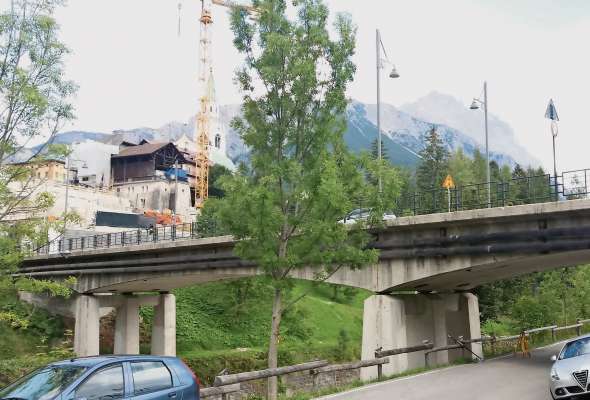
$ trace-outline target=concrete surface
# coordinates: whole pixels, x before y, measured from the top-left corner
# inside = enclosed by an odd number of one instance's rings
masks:
[[[367,289],[379,293],[394,291],[446,292],[451,291],[468,291],[483,284],[520,275],[590,262],[590,199],[559,202],[399,218],[383,228],[371,232],[374,238],[373,246],[381,250],[379,262],[359,270],[343,267],[330,277],[328,282]],[[102,249],[76,251],[66,254],[32,257],[23,261],[19,273],[30,277],[59,280],[73,275],[78,278],[75,290],[81,293],[123,293],[149,291],[167,292],[179,287],[224,279],[236,279],[261,273],[254,263],[241,259],[233,253],[234,241],[231,236],[215,238],[169,241]],[[300,279],[315,279],[319,271],[315,266],[292,271],[292,277]]]
[[[159,304],[154,307],[154,314],[152,326],[152,335],[151,354],[163,356],[176,356],[176,300],[174,294],[161,294]]]
[[[380,383],[363,387],[344,393],[326,396],[317,399],[326,400],[388,400],[392,399],[415,400],[435,399],[440,400],[489,400],[508,399],[531,400],[545,400],[550,399],[548,384],[548,380],[551,364],[550,357],[558,352],[562,344],[559,344],[533,351],[531,359],[511,356],[486,361],[479,364],[463,365]]]
[[[80,357],[91,356],[99,355],[99,324],[100,316],[99,312],[100,307],[99,300],[95,296],[81,295],[74,300],[76,305],[75,312],[75,325],[74,348],[75,353]]]
[[[481,338],[478,301],[475,295],[468,293],[461,294],[415,295],[375,295],[366,299],[364,303],[362,346],[362,360],[375,359],[375,349],[380,348],[386,350],[420,345],[425,341],[432,342],[436,348],[454,343],[446,336],[450,334],[456,338],[461,336],[465,339]],[[390,356],[390,363],[383,366],[383,373],[387,375],[398,374],[409,369],[425,367],[425,357],[423,352]],[[430,353],[428,361],[429,365],[444,365],[459,358],[468,356],[462,349]],[[377,378],[377,367],[362,368],[360,377],[364,382]],[[471,348],[477,354],[481,356],[481,345],[477,344]]]
[[[130,295],[79,295],[71,300],[75,313],[74,352],[81,357],[99,355],[99,319],[102,311],[106,308],[110,310],[116,308],[114,354],[139,354],[139,307],[144,306],[154,306],[154,320],[152,332],[152,346],[151,353],[155,355],[170,356],[176,356],[176,321],[175,298],[173,294],[163,293],[157,296],[151,295],[134,296]]]

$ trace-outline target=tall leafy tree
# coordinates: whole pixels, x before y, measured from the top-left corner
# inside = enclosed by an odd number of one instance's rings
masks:
[[[483,183],[487,182],[487,177],[486,158],[484,154],[477,148],[475,148],[473,156],[473,171],[475,182],[472,183]]]
[[[452,154],[449,159],[448,163],[448,167],[449,173],[453,178],[457,186],[462,186],[472,184],[474,183],[473,160],[467,156],[461,148],[460,148]]]
[[[353,199],[363,192],[368,193],[368,198],[383,200],[397,191],[396,175],[384,165],[367,159],[357,160],[348,153],[343,142],[345,128],[346,88],[356,71],[352,59],[355,49],[355,27],[347,15],[337,15],[332,30],[328,26],[329,10],[321,0],[256,0],[252,3],[258,11],[256,18],[251,20],[244,10],[233,10],[231,21],[235,45],[245,60],[235,79],[243,93],[243,116],[232,123],[251,150],[251,168],[222,179],[226,196],[217,203],[219,219],[239,241],[235,250],[241,257],[254,261],[265,273],[273,287],[273,301],[267,366],[276,368],[282,314],[293,302],[283,301],[291,283],[290,274],[297,268],[316,266],[318,280],[326,279],[343,266],[358,268],[377,260],[377,251],[364,249],[369,239],[366,233],[358,228],[348,230],[337,221],[353,207]],[[268,383],[268,399],[277,399],[277,379],[272,377]],[[379,172],[383,174],[384,190],[380,194],[371,183]],[[378,216],[385,201],[375,201],[374,214]]]
[[[44,229],[36,213],[44,210],[52,204],[53,198],[46,193],[40,193],[29,166],[32,163],[39,162],[53,150],[42,147],[39,152],[22,159],[26,164],[17,164],[13,162],[26,146],[36,139],[43,138],[49,140],[62,127],[63,123],[73,118],[73,111],[69,100],[76,88],[73,83],[64,79],[63,60],[69,49],[58,38],[59,27],[52,15],[56,7],[61,4],[61,0],[14,0],[10,9],[0,15],[0,94],[2,105],[0,113],[0,281],[0,288],[14,290],[10,276],[22,256],[20,245],[24,242],[35,242],[38,234],[43,233]],[[49,282],[18,280],[20,288],[28,290],[49,290],[55,293],[63,293],[64,288]],[[15,326],[17,316],[0,313],[0,319],[9,320]],[[59,149],[58,153],[63,155],[66,149]]]

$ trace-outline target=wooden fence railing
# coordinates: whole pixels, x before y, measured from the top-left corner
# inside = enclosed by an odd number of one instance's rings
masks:
[[[314,387],[317,387],[319,374],[351,370],[377,366],[379,379],[383,378],[383,365],[390,362],[388,357],[398,355],[424,351],[425,365],[428,366],[428,356],[433,353],[458,349],[467,349],[467,345],[473,343],[490,343],[493,347],[495,343],[514,341],[519,339],[522,335],[513,335],[511,336],[483,336],[479,338],[468,339],[458,338],[453,340],[457,343],[436,347],[429,341],[425,340],[422,344],[408,347],[385,350],[380,348],[375,351],[375,359],[361,361],[343,364],[331,365],[325,360],[318,360],[306,363],[270,369],[217,376],[212,387],[200,389],[200,396],[204,398],[221,395],[223,400],[226,400],[228,395],[240,391],[240,383],[298,372],[307,371],[314,377]],[[583,325],[590,323],[590,319],[578,319],[575,324],[560,327],[554,325],[531,329],[524,331],[526,336],[551,330],[553,340],[556,340],[556,332],[572,329],[576,329],[576,335],[581,335]]]

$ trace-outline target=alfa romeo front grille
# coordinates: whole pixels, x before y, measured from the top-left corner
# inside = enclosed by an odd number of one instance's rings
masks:
[[[582,371],[574,372],[573,375],[578,384],[585,390],[586,390],[588,382],[588,370],[586,370]]]

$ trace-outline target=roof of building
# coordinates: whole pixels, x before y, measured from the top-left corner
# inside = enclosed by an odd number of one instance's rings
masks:
[[[55,163],[64,164],[65,166],[65,161],[61,159],[55,158],[48,158],[46,159],[30,159],[26,161],[20,161],[10,162],[7,164],[14,165],[33,165],[40,166],[45,165],[51,163]]]
[[[170,144],[162,142],[160,143],[147,143],[139,145],[127,147],[123,149],[117,154],[112,156],[113,158],[117,158],[135,156],[146,155],[150,155],[163,148]]]

